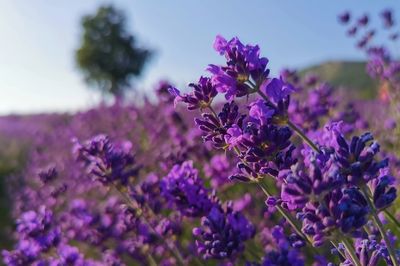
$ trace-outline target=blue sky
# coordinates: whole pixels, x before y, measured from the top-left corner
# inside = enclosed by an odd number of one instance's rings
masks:
[[[113,1],[77,0],[61,1],[39,0],[32,1],[22,0],[0,0],[0,114],[75,110],[94,105],[99,99],[98,94],[86,86],[74,62],[74,51],[78,46],[81,32],[79,19],[85,14],[93,12],[102,3],[111,3],[127,12],[129,19],[129,27],[138,37],[140,42],[156,50],[156,55],[137,84],[139,90],[149,93],[153,85],[161,78],[166,78],[178,84],[185,84],[196,79],[203,74],[207,64],[223,61],[212,49],[213,40],[218,33],[228,38],[236,35],[245,42],[257,43],[261,46],[262,54],[270,59],[270,66],[274,74],[283,67],[293,67],[298,68],[328,60],[343,59],[362,59],[363,55],[354,48],[354,43],[345,36],[344,30],[337,22],[337,14],[347,9],[358,15],[365,13],[376,14],[388,6],[400,12],[400,1],[333,1],[311,0],[293,1],[287,0],[265,1],[214,0],[188,1],[181,0],[155,1],[117,0]],[[375,15],[373,25],[380,23]]]

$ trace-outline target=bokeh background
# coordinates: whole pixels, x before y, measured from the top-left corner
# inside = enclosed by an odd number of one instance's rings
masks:
[[[139,43],[150,48],[156,52],[135,88],[142,93],[151,94],[151,85],[161,78],[167,78],[176,83],[183,84],[195,80],[209,62],[218,62],[222,59],[212,50],[212,43],[217,33],[227,37],[238,36],[245,42],[258,43],[262,48],[263,53],[269,58],[272,72],[276,73],[284,67],[291,67],[303,70],[313,66],[321,66],[321,70],[327,77],[336,81],[338,73],[347,67],[359,71],[364,68],[355,63],[365,60],[363,52],[355,48],[354,43],[346,37],[344,32],[337,22],[337,15],[344,10],[354,11],[354,15],[372,14],[389,6],[395,9],[400,7],[399,1],[354,1],[343,3],[331,1],[254,1],[245,5],[240,1],[136,1],[132,0],[110,1],[58,1],[54,3],[45,0],[29,1],[18,0],[14,1],[0,0],[0,34],[2,38],[0,45],[0,91],[1,99],[0,114],[41,112],[46,111],[71,111],[95,105],[100,99],[99,94],[88,89],[76,67],[74,52],[79,46],[82,30],[80,24],[82,16],[93,13],[99,5],[110,3],[125,11],[128,18],[128,29],[137,36]],[[376,26],[381,22],[377,19],[372,19],[371,23]],[[378,40],[383,36],[375,36]]]

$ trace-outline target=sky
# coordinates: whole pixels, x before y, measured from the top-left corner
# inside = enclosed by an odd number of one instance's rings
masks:
[[[80,110],[95,105],[100,99],[99,94],[85,84],[74,60],[74,52],[79,46],[81,34],[80,20],[83,15],[95,12],[97,7],[103,4],[113,4],[124,11],[128,18],[128,29],[136,35],[140,44],[155,50],[156,54],[135,86],[142,92],[150,94],[158,80],[167,79],[181,86],[189,82],[196,81],[200,75],[204,75],[206,66],[211,63],[222,63],[222,58],[213,50],[212,45],[216,35],[220,34],[227,38],[237,36],[245,43],[259,44],[263,55],[270,59],[269,67],[275,75],[282,67],[300,68],[329,60],[362,60],[365,56],[354,47],[354,42],[345,36],[345,29],[337,23],[337,15],[347,9],[356,15],[369,14],[374,15],[372,23],[378,25],[379,21],[376,15],[383,9],[389,7],[396,11],[400,11],[400,1],[384,1],[360,0],[346,1],[300,0],[296,1],[286,0],[265,1],[213,0],[192,1],[176,0],[161,1],[117,0],[113,1],[77,0],[62,1],[48,0],[0,0],[0,114],[21,113],[31,113]]]

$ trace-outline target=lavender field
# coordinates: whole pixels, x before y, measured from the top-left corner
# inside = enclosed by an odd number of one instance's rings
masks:
[[[81,111],[24,115],[7,115],[0,117],[0,245],[3,265],[114,265],[231,265],[262,266],[340,265],[353,266],[400,265],[400,203],[397,196],[400,174],[400,61],[392,44],[397,43],[398,33],[394,10],[384,9],[373,14],[381,23],[381,29],[370,28],[370,16],[356,16],[349,12],[340,13],[335,22],[366,57],[364,74],[373,81],[370,86],[374,92],[367,99],[344,84],[336,87],[316,71],[303,72],[285,68],[277,74],[272,73],[267,51],[257,44],[248,44],[237,37],[217,35],[208,48],[214,49],[220,60],[204,66],[207,72],[186,86],[178,86],[166,80],[160,81],[152,88],[156,97],[141,96],[141,100],[124,100],[112,83],[110,91],[116,98]],[[388,33],[384,43],[376,43],[374,37],[378,31]],[[361,79],[358,75],[347,75],[346,79]]]

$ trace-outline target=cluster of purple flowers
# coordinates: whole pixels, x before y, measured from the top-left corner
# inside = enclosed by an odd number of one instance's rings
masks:
[[[244,249],[244,245],[245,241],[252,238],[255,233],[255,227],[240,213],[235,211],[229,206],[226,207],[226,211],[219,206],[213,206],[208,215],[202,219],[201,226],[193,229],[193,235],[199,238],[196,242],[198,252],[205,259],[213,258],[218,259],[225,259],[227,258],[234,259],[238,252],[242,252]]]
[[[197,83],[189,84],[190,92],[182,93],[166,81],[160,83],[157,89],[158,104],[145,100],[143,107],[118,103],[109,107],[103,106],[70,117],[46,118],[30,126],[36,131],[28,161],[14,187],[10,187],[15,203],[13,214],[16,219],[14,248],[2,251],[3,261],[7,265],[258,265],[272,266],[333,265],[373,266],[381,264],[399,265],[399,248],[396,234],[399,225],[394,207],[397,197],[396,176],[400,171],[400,162],[391,150],[383,152],[371,133],[365,133],[367,116],[355,103],[342,104],[333,88],[313,75],[302,77],[292,70],[283,70],[278,77],[270,77],[267,58],[262,57],[259,46],[244,44],[236,37],[229,40],[217,35],[213,48],[227,60],[224,65],[208,65],[209,77],[201,76]],[[349,12],[338,17],[341,23],[350,25],[351,35],[365,30],[366,47],[377,59],[367,67],[378,78],[394,84],[398,68],[383,49],[368,47],[374,34],[367,31],[370,19],[366,14],[354,20]],[[395,23],[393,13],[386,11],[382,13],[385,28],[391,29]],[[180,102],[195,113],[180,112]],[[20,122],[11,120],[11,125],[18,129]],[[226,96],[222,103],[217,102],[220,94]]]
[[[122,185],[126,185],[131,177],[137,175],[139,168],[135,163],[133,155],[131,155],[129,150],[131,145],[130,143],[125,143],[124,147],[119,148],[112,144],[107,136],[103,135],[99,135],[82,145],[77,142],[73,150],[77,155],[78,160],[82,161],[87,165],[88,173],[95,179],[106,184],[117,182]]]
[[[281,214],[289,221],[300,238],[318,247],[330,241],[348,241],[347,238],[359,238],[365,234],[363,227],[372,219],[379,230],[384,231],[376,218],[380,212],[391,205],[396,198],[396,189],[393,184],[393,178],[382,173],[388,173],[388,159],[378,159],[380,147],[373,139],[372,134],[366,133],[359,137],[355,136],[348,143],[339,127],[343,122],[336,122],[321,131],[318,119],[327,117],[330,109],[336,105],[336,101],[330,98],[332,94],[328,85],[322,84],[308,95],[308,103],[301,108],[299,101],[290,101],[290,95],[294,92],[317,84],[317,78],[310,78],[302,84],[292,73],[285,73],[279,78],[269,78],[265,67],[268,60],[260,56],[258,46],[244,45],[236,38],[228,41],[218,35],[213,47],[227,59],[226,66],[211,65],[209,69],[212,74],[211,83],[219,93],[223,93],[229,102],[224,104],[220,112],[215,111],[211,104],[202,109],[202,117],[194,119],[206,142],[211,142],[214,147],[233,152],[238,157],[237,171],[229,179],[257,183],[268,197],[267,204],[278,209]],[[205,239],[210,241],[200,249],[206,256],[223,257],[230,253],[225,251],[221,252],[219,246],[221,240],[216,236],[217,245],[213,242],[210,234],[205,234]],[[252,94],[259,94],[245,109],[232,101],[236,97],[248,96]],[[384,235],[380,235],[389,253],[391,263],[396,265],[398,257]],[[306,129],[315,138],[313,142],[291,119],[293,113],[297,113],[296,123],[306,124]],[[350,263],[357,265],[360,259],[348,245],[345,252],[350,258]],[[221,211],[213,210],[214,214],[205,220],[207,225],[216,223],[217,217],[222,217]],[[290,260],[284,262],[289,254],[285,252],[280,262],[268,262],[268,255],[264,265],[287,265]],[[363,16],[357,22],[360,27],[365,27],[368,23],[368,16]],[[303,140],[305,144],[299,144],[293,139],[294,134]],[[348,22],[350,15],[346,14],[341,17],[343,23]],[[280,196],[272,196],[271,190],[281,190]],[[335,239],[337,234],[345,234],[345,240]],[[177,98],[181,97],[177,89],[171,90]],[[184,101],[191,111],[190,101]],[[301,119],[308,119],[314,123],[307,125],[306,120]],[[288,80],[294,80],[296,85],[291,85]],[[208,249],[215,246],[219,248],[209,251]],[[296,223],[302,223],[301,229]],[[203,95],[198,91],[193,94]]]
[[[198,171],[192,167],[194,162],[188,161],[180,165],[175,165],[161,183],[161,190],[169,202],[173,203],[182,214],[191,217],[200,217],[207,214],[210,210],[212,206],[212,202],[208,195],[208,191],[204,188],[202,180],[198,175]]]

